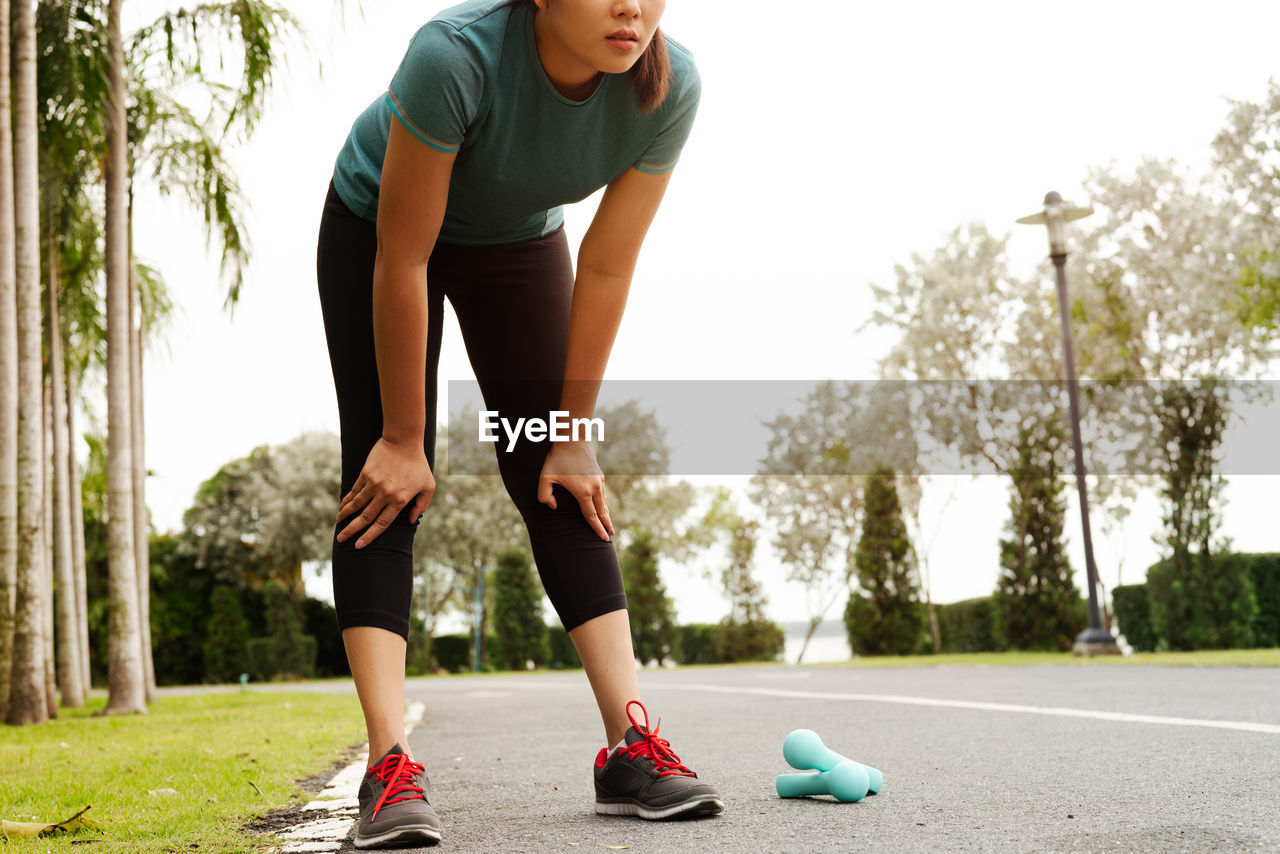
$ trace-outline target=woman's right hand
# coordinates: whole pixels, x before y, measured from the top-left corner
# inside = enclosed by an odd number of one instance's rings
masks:
[[[336,521],[355,517],[337,536],[337,542],[344,542],[351,537],[361,534],[354,547],[362,548],[378,537],[399,514],[406,504],[412,503],[409,519],[415,523],[429,505],[436,485],[421,442],[405,444],[391,442],[381,437],[371,450],[356,482],[340,503]]]

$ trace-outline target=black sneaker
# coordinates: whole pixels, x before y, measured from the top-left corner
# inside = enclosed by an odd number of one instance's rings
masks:
[[[358,849],[434,845],[442,839],[440,821],[428,800],[429,784],[423,764],[412,761],[397,742],[377,764],[369,768],[360,786],[358,796],[360,817],[354,837],[354,846]]]
[[[625,734],[626,746],[611,753],[606,747],[597,756],[594,772],[597,814],[636,816],[655,820],[719,814],[723,809],[723,803],[717,790],[709,784],[699,781],[696,774],[682,763],[670,747],[669,741],[658,737],[658,726],[649,731],[647,711],[637,700],[627,703],[627,713],[632,725]],[[644,724],[639,723],[629,711],[632,704],[639,706],[644,715]]]

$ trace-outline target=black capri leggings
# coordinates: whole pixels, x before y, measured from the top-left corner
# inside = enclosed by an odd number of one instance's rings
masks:
[[[508,417],[546,417],[558,408],[567,349],[573,274],[565,235],[562,229],[539,239],[497,246],[471,247],[436,243],[428,265],[429,322],[426,373],[426,431],[423,447],[434,472],[435,418],[444,297],[452,304],[487,408]],[[376,225],[351,213],[330,184],[320,226],[317,260],[319,292],[340,415],[343,496],[354,486],[369,452],[382,434],[382,413],[373,337],[372,284],[376,247]],[[587,524],[575,498],[559,484],[555,485],[556,511],[537,501],[537,486],[548,445],[520,441],[512,453],[497,453],[505,487],[524,519],[537,568],[546,591],[567,631],[599,615],[627,607],[614,544],[602,541]],[[408,637],[412,579],[412,544],[418,523],[410,523],[408,505],[376,540],[357,551],[354,537],[333,544],[332,571],[339,628],[374,625]]]

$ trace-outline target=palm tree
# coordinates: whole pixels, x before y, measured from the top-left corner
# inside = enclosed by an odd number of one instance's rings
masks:
[[[42,721],[47,718],[43,634],[44,600],[43,505],[42,438],[43,434],[39,232],[35,24],[34,7],[30,0],[20,0],[14,15],[14,153],[15,257],[17,300],[18,384],[17,536],[18,544],[15,625],[8,722],[17,724]]]
[[[244,203],[222,152],[222,139],[235,127],[246,133],[256,123],[278,54],[274,46],[296,24],[287,13],[266,3],[235,0],[166,14],[130,38],[127,56],[131,89],[128,106],[129,218],[131,223],[134,163],[145,166],[164,190],[177,189],[202,211],[207,229],[222,243],[224,272],[230,272],[229,304],[237,298],[249,254],[239,215]],[[102,0],[64,0],[40,4],[41,69],[44,139],[47,209],[48,234],[67,248],[74,235],[87,235],[89,219],[78,219],[89,203],[86,191],[104,165],[83,153],[97,149],[105,132],[99,117],[107,100],[107,27],[103,25]],[[155,331],[171,306],[159,277],[150,271],[130,278],[144,286],[128,302],[140,304],[142,319],[131,327],[130,344],[134,530],[135,573],[138,584],[143,671],[149,700],[154,689],[147,616],[148,605],[147,530],[144,498],[139,486],[145,483],[141,433],[141,330]],[[244,44],[246,75],[238,94],[203,76],[202,56],[210,30],[232,30]],[[78,276],[68,276],[67,294],[74,302],[78,329],[98,332],[102,322],[88,309],[95,273],[81,251]],[[187,78],[204,81],[217,107],[203,120],[172,98],[172,91]],[[68,348],[77,354],[67,372],[66,396],[74,402],[76,386],[95,349],[91,342],[68,338]],[[75,524],[77,584],[83,590],[83,527]],[[81,592],[80,623],[84,665],[87,669],[87,629]],[[73,503],[78,497],[78,464],[71,454]],[[92,235],[79,237],[81,246],[93,246]],[[146,269],[131,263],[130,273]]]
[[[14,258],[15,225],[14,220],[12,126],[10,85],[10,20],[8,0],[0,0],[0,717],[4,717],[8,707],[10,676],[12,664],[17,561],[18,363],[16,297]]]
[[[108,92],[106,116],[107,135],[106,156],[103,166],[106,197],[105,236],[108,426],[107,478],[108,522],[108,583],[110,614],[107,713],[146,712],[146,706],[133,519],[133,486],[129,340],[131,324],[128,273],[129,268],[126,94],[121,14],[122,0],[108,0]]]
[[[60,286],[58,243],[51,233],[46,241],[47,261],[47,292],[49,339],[49,374],[50,421],[53,449],[52,554],[56,584],[57,678],[63,704],[72,707],[83,706],[86,694],[82,681],[84,671],[80,661],[81,649],[78,615],[78,594],[73,561],[73,543],[69,470],[69,423],[67,417],[64,362],[61,344],[63,338],[59,312]]]

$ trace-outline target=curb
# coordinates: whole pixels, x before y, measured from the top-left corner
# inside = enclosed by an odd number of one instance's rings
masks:
[[[368,745],[364,744],[362,753],[349,765],[339,771],[313,799],[302,808],[307,811],[324,810],[329,814],[276,834],[287,841],[271,850],[280,854],[294,854],[298,852],[323,852],[340,850],[358,818],[358,800],[352,793],[356,791],[367,769],[368,757]],[[408,706],[405,717],[406,737],[422,721],[426,706],[421,701],[412,701]]]

